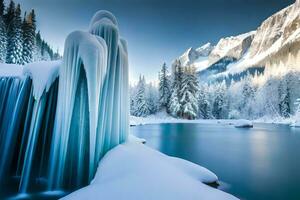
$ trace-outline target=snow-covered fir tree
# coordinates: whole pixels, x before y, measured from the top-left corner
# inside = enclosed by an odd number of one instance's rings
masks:
[[[160,107],[162,108],[166,108],[169,103],[171,93],[170,90],[170,81],[168,75],[168,70],[165,62],[162,66],[162,68],[159,74],[159,97]]]
[[[295,117],[297,122],[300,122],[300,98],[298,98],[294,104],[296,105]]]
[[[195,68],[192,66],[188,66],[190,67],[185,67],[182,85],[180,92],[182,95],[180,101],[180,103],[182,107],[182,117],[186,119],[194,119],[197,117],[198,111],[198,96],[199,86],[197,78],[195,72]]]
[[[211,107],[209,99],[209,94],[208,96],[209,91],[208,90],[208,85],[206,84],[204,84],[199,87],[198,98],[199,106],[199,117],[202,119],[210,119],[211,117]]]
[[[221,84],[216,85],[214,96],[214,100],[213,104],[212,111],[213,116],[217,119],[223,119],[227,118],[226,113],[227,100],[226,97],[226,84],[224,80]]]
[[[150,113],[149,107],[146,100],[145,85],[145,78],[141,76],[140,75],[136,91],[135,100],[135,105],[136,111],[135,109],[134,115],[140,117],[145,117],[149,115]]]
[[[183,68],[179,60],[176,60],[174,64],[173,65],[173,80],[172,84],[171,95],[168,107],[168,111],[172,116],[177,117],[182,117],[182,106],[180,102],[180,101],[182,97],[182,93],[181,87],[182,89],[183,76],[184,76],[183,72]]]
[[[7,12],[6,22],[7,22],[7,49],[6,62],[8,63],[17,64],[21,64],[23,63],[22,59],[23,45],[22,28],[21,30],[22,25],[21,12],[20,4],[19,3],[15,9],[15,5],[13,1],[11,1]]]
[[[4,0],[0,0],[0,63],[5,63],[6,59],[6,54],[7,40],[6,27],[4,19]]]
[[[281,116],[286,118],[290,117],[291,112],[290,103],[290,95],[289,86],[288,81],[289,83],[288,77],[290,76],[286,76],[280,81],[278,89],[279,97],[279,108]]]
[[[254,96],[255,92],[249,75],[243,82],[244,83],[242,89],[242,101],[240,109],[240,112],[244,114],[242,115],[246,118],[251,118],[248,116],[253,116],[253,108]]]
[[[136,109],[135,99],[136,91],[136,87],[135,87],[131,85],[130,88],[129,93],[130,91],[130,115],[134,116]]]
[[[158,96],[158,93],[157,88],[154,87],[152,83],[148,84],[146,84],[146,99],[149,110],[150,115],[151,114],[154,114],[159,110],[160,104]]]
[[[33,61],[33,54],[35,46],[35,38],[36,24],[35,13],[33,9],[27,16],[25,15],[22,26],[23,36],[23,52],[22,56],[23,60],[23,64],[29,63]]]
[[[180,115],[181,109],[182,111],[181,105],[179,101],[178,94],[178,89],[177,87],[173,87],[172,92],[170,99],[169,106],[169,112],[172,116],[176,117],[180,116]]]
[[[40,33],[36,33],[36,20],[34,9],[29,14],[24,16],[22,21],[21,14],[21,8],[19,4],[16,7],[13,0],[10,1],[8,7],[5,7],[4,0],[0,0],[0,62],[10,63],[17,64],[25,64],[33,61],[50,60],[56,60],[61,58],[58,52],[54,53],[54,52],[48,43],[42,39]]]

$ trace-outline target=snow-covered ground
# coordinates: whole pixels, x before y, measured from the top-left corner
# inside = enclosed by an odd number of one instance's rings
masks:
[[[189,123],[208,124],[216,124],[231,125],[235,126],[248,125],[253,125],[251,121],[242,119],[238,120],[226,119],[219,120],[215,119],[204,120],[204,119],[191,120],[181,119],[175,118],[171,116],[164,112],[160,112],[154,115],[150,115],[146,117],[140,117],[130,116],[130,125],[133,126],[151,124],[155,124],[174,123]]]
[[[275,124],[279,124],[290,125],[294,123],[295,123],[296,119],[296,117],[294,116],[289,117],[291,118],[276,117],[278,118],[274,117],[270,117],[266,116],[265,117],[254,120],[253,122],[258,123],[262,123]]]
[[[98,199],[121,200],[152,200],[156,199],[173,200],[200,199],[210,200],[234,200],[238,198],[224,192],[209,186],[203,183],[211,183],[218,180],[217,176],[212,172],[205,168],[190,162],[174,157],[170,157],[148,147],[135,141],[130,141],[126,143],[119,145],[107,153],[104,158],[100,161],[97,172],[94,179],[90,185],[86,187],[74,192],[62,199],[67,200],[94,200]]]
[[[287,118],[277,117],[279,118],[266,117],[258,119],[253,120],[237,119],[219,119],[221,120],[214,119],[210,119],[206,120],[202,119],[192,120],[188,120],[175,118],[171,116],[164,112],[159,112],[159,113],[145,117],[140,117],[130,116],[130,125],[133,126],[151,124],[177,123],[190,123],[209,124],[213,124],[232,125],[236,127],[249,127],[253,126],[253,123],[264,123],[281,124],[290,125],[294,127],[299,127],[297,126],[298,124],[300,128],[300,122],[297,122],[297,121],[294,116],[289,117],[291,118]]]

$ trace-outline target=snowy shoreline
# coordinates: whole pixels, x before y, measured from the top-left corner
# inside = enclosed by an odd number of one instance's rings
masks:
[[[207,185],[218,181],[218,177],[211,171],[201,166],[179,158],[168,156],[148,147],[135,139],[130,138],[129,141],[114,148],[108,152],[100,162],[98,168],[96,175],[91,184],[68,195],[61,199],[66,200],[76,200],[84,199],[89,200],[100,199],[112,199],[110,200],[131,199],[133,200],[138,199],[148,200],[157,199],[177,200],[194,199],[203,199],[238,200],[232,195]]]
[[[285,125],[289,125],[293,127],[295,120],[294,118],[282,119],[284,118],[276,119],[264,118],[252,120],[238,119],[201,119],[191,120],[181,119],[175,118],[163,112],[159,112],[159,113],[154,115],[150,115],[147,117],[140,117],[130,116],[130,126],[146,125],[153,124],[161,124],[180,123],[201,124],[212,124],[231,125],[235,126],[242,125],[250,125],[254,123],[275,124]]]

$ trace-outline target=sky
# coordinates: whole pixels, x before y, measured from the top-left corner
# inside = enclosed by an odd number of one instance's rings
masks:
[[[23,10],[29,10],[34,8],[37,16],[38,28],[46,41],[55,49],[59,48],[59,50],[62,54],[65,39],[69,33],[75,30],[87,30],[90,19],[96,11],[104,9],[111,11],[117,17],[119,25],[121,36],[127,40],[129,52],[130,78],[131,83],[137,80],[140,74],[144,75],[148,82],[157,80],[159,70],[165,61],[170,68],[173,60],[181,55],[184,51],[190,47],[198,47],[208,42],[215,44],[223,37],[236,35],[256,29],[266,18],[283,8],[293,3],[295,0],[15,0],[15,2],[20,3]]]

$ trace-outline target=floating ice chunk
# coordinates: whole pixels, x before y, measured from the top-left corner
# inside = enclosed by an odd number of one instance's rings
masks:
[[[37,62],[26,65],[23,69],[23,73],[25,76],[29,76],[32,80],[33,86],[33,95],[36,100],[40,99],[40,98],[45,90],[47,93],[52,84],[58,76],[59,74],[59,68],[61,65],[61,61],[40,61],[42,62]]]
[[[23,67],[22,65],[10,64],[0,63],[0,77],[21,77],[23,74]]]
[[[237,120],[234,122],[234,126],[237,128],[252,128],[253,126],[253,125],[252,121],[246,120],[240,119],[242,120]]]
[[[224,192],[206,185],[199,181],[199,177],[205,177],[207,172],[184,161],[178,160],[171,161],[171,158],[142,144],[132,143],[125,143],[118,146],[108,152],[100,162],[95,178],[90,185],[62,198],[66,200],[79,200],[84,199],[88,200],[107,199],[113,200],[126,199],[136,199],[151,200],[155,199],[176,200],[196,199],[215,200],[237,200],[237,198]],[[199,175],[203,172],[203,176]]]

